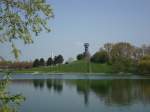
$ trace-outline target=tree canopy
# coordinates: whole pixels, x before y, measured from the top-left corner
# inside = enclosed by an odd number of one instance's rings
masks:
[[[53,59],[50,57],[49,57],[46,63],[47,65],[48,66],[54,65],[53,64]]]
[[[39,59],[35,59],[33,63],[33,67],[38,67],[40,64]]]
[[[0,43],[8,42],[12,44],[12,51],[17,59],[18,57],[20,52],[18,48],[15,45],[14,40],[18,39],[22,40],[25,44],[28,44],[33,43],[32,34],[33,33],[37,36],[41,31],[45,30],[49,32],[50,32],[50,30],[48,26],[48,20],[53,17],[53,14],[52,9],[50,5],[46,3],[46,0],[0,0]]]
[[[54,64],[62,64],[64,60],[63,56],[61,55],[57,55],[59,56],[55,56],[54,59]]]
[[[78,59],[76,60],[80,60],[84,59],[84,57],[83,53],[79,54],[78,54],[76,58]]]
[[[147,55],[145,56],[139,60],[138,65],[138,69],[139,73],[144,74],[150,74],[150,55]]]
[[[108,55],[106,51],[101,51],[97,52],[92,56],[91,61],[93,62],[100,63],[104,63],[108,62]]]
[[[39,64],[41,65],[39,66],[45,66],[45,62],[44,58],[40,58]]]

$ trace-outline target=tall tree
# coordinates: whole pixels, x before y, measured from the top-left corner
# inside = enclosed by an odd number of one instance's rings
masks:
[[[117,60],[118,56],[120,58],[132,58],[134,49],[134,45],[133,47],[130,43],[123,42],[119,42],[119,43],[114,44],[112,49],[111,52],[111,57],[115,60]]]
[[[57,58],[57,60],[58,64],[62,64],[64,60],[63,56],[62,55],[58,55]]]
[[[104,44],[104,49],[107,53],[110,60],[111,57],[111,51],[113,47],[113,44],[111,43],[108,43]]]
[[[133,58],[137,61],[143,57],[143,52],[142,48],[136,47],[135,46],[133,53]]]
[[[34,32],[36,36],[43,30],[50,32],[50,30],[48,26],[47,25],[49,19],[53,17],[52,9],[50,5],[46,3],[46,0],[0,0],[0,43],[9,42],[12,44],[12,51],[17,59],[18,57],[20,52],[18,48],[15,46],[14,41],[14,40],[19,39],[21,40],[26,44],[34,43],[31,35],[33,31],[33,34]]]
[[[63,56],[61,55],[57,55],[59,56],[55,56],[54,59],[54,64],[62,64],[64,60]]]
[[[39,59],[35,59],[33,63],[33,67],[38,67],[40,64]]]
[[[39,62],[40,64],[40,66],[45,66],[45,61],[42,57]]]
[[[48,65],[46,66],[50,66],[53,65],[53,59],[50,57],[49,57],[46,64]]]

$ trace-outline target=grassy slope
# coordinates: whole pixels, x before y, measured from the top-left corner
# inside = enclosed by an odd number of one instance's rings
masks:
[[[90,67],[89,66],[89,64],[87,62],[83,61],[76,61],[70,64],[65,64],[57,66],[49,67],[41,67],[29,69],[23,70],[19,70],[16,72],[21,73],[31,73],[36,71],[41,72],[45,72],[43,73],[50,72],[59,72],[61,73],[68,72],[66,73],[70,72],[75,73],[73,72],[78,73],[88,73],[89,71],[89,67],[90,69],[91,67],[90,71],[94,73],[108,73],[112,72],[112,68],[111,66],[106,64],[102,64],[90,63]]]

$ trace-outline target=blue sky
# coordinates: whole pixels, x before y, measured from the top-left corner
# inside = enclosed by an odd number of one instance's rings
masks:
[[[22,60],[28,60],[28,61],[43,57],[46,59],[51,55],[51,51],[55,55],[62,54],[67,60],[70,56],[75,58],[77,54],[83,52],[83,43],[87,42],[90,43],[90,50],[91,54],[97,51],[104,43],[111,42],[117,42],[122,41],[129,42],[137,46],[144,44],[150,44],[150,0],[48,0],[52,6],[54,11],[55,18],[51,20],[49,24],[52,30],[51,34],[43,32],[37,37],[33,36],[34,40],[34,44],[29,45],[25,45],[19,41],[16,42],[18,47],[21,49],[22,53],[19,59]],[[11,53],[10,44],[0,44],[0,55],[4,57],[5,59],[10,60],[14,59]]]

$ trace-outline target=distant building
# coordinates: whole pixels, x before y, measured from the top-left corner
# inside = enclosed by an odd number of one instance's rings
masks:
[[[89,43],[84,43],[84,46],[85,50],[83,54],[85,58],[86,59],[90,59],[89,47]]]

